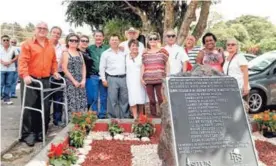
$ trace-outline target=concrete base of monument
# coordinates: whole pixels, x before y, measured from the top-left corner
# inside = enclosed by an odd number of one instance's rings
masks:
[[[57,144],[64,141],[64,140],[68,139],[68,134],[69,130],[73,127],[73,124],[68,124],[65,128],[58,133],[52,141],[48,144],[33,158],[25,165],[28,166],[46,166],[49,160],[47,154],[51,146],[51,144]],[[95,124],[92,134],[96,132],[107,132],[108,130],[108,125],[111,121],[111,119],[98,119]],[[132,125],[135,121],[132,119],[119,119],[118,121],[121,127],[124,128],[124,132],[127,133],[131,133]],[[157,143],[158,141],[161,130],[161,119],[157,118],[155,118],[151,120],[155,127],[155,135],[154,140],[151,140],[151,142]],[[146,144],[141,141],[140,142],[142,143],[137,143],[140,144]],[[156,143],[155,146],[157,146]],[[158,147],[154,148],[157,149],[157,148]]]

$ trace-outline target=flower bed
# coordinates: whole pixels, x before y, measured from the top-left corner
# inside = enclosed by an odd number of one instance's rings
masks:
[[[53,145],[48,154],[49,158],[49,163],[55,166],[66,161],[69,165],[78,166],[87,166],[91,165],[102,166],[110,165],[115,166],[142,166],[146,165],[153,166],[160,166],[161,162],[157,153],[157,149],[161,128],[160,124],[152,124],[150,119],[143,115],[138,122],[114,121],[104,122],[100,120],[96,124],[96,119],[93,113],[89,113],[88,115],[80,114],[76,114],[72,117],[76,119],[71,121],[75,124],[69,132],[67,137],[62,143],[62,145]],[[273,160],[276,156],[276,147],[274,138],[269,140],[269,142],[259,135],[255,142],[260,160],[268,166],[272,166],[276,164]],[[68,150],[64,150],[67,149],[69,144],[71,148]],[[155,132],[152,134],[152,126]],[[144,136],[150,136],[150,139],[146,137]],[[72,146],[77,148],[72,148]],[[272,143],[268,143],[272,141]],[[63,149],[61,153],[61,149]],[[60,148],[65,147],[67,148]]]
[[[259,130],[263,135],[264,136],[268,138],[276,137],[276,113],[274,109],[274,111],[270,111],[268,110],[263,113],[258,114],[254,115],[253,119],[257,124]]]

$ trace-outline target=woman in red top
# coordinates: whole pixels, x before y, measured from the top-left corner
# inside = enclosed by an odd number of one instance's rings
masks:
[[[142,59],[141,80],[144,85],[145,85],[146,89],[150,102],[150,110],[152,115],[155,116],[157,115],[156,106],[155,93],[153,92],[156,92],[157,97],[159,106],[163,101],[162,90],[162,84],[163,80],[169,72],[168,53],[165,49],[157,47],[160,42],[160,37],[158,33],[149,33],[148,42],[147,44],[149,47],[146,52],[142,55]]]

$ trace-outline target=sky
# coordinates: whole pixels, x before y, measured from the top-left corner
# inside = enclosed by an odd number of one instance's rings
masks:
[[[79,31],[85,34],[91,34],[90,28],[87,26],[79,27],[75,27],[66,22],[65,19],[66,6],[61,4],[63,0],[0,0],[0,24],[4,22],[10,22],[8,23],[17,22],[24,26],[30,22],[36,24],[41,21],[44,21],[48,23],[49,27],[56,26],[60,26],[65,34],[68,33],[71,27],[75,32]],[[221,2],[220,3],[211,7],[211,11],[215,11],[221,14],[225,20],[233,19],[242,15],[248,14],[261,16],[266,17],[276,25],[276,12],[275,8],[276,4],[276,0],[217,0]]]

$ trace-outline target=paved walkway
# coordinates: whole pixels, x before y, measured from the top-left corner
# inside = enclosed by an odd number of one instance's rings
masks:
[[[1,104],[1,154],[6,149],[18,139],[19,122],[20,118],[21,108],[20,98],[19,98],[11,100],[15,103],[12,105],[6,105],[2,103]],[[19,90],[17,93],[19,97]]]

